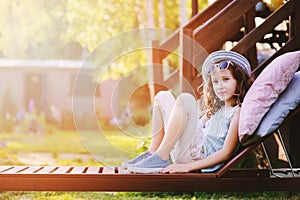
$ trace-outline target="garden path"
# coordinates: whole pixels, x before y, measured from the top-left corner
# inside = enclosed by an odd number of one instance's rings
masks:
[[[45,153],[37,152],[34,152],[30,153],[19,153],[18,156],[18,161],[26,165],[57,165],[57,163],[52,153]],[[63,160],[71,160],[80,159],[84,162],[93,159],[93,158],[91,155],[85,154],[64,153],[59,153],[57,156],[58,159]]]

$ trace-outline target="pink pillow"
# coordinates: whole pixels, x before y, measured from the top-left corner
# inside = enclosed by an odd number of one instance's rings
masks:
[[[274,59],[261,73],[254,82],[247,93],[244,99],[241,109],[239,127],[239,138],[241,143],[245,143],[247,140],[255,131],[263,117],[270,108],[272,104],[276,101],[280,93],[285,89],[295,73],[299,67],[300,61],[300,51],[296,51],[294,52],[286,53]]]

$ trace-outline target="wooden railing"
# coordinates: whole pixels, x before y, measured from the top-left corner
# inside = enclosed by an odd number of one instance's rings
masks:
[[[284,20],[288,20],[289,25],[288,30],[288,40],[284,46],[282,47],[267,60],[259,66],[255,67],[253,73],[257,76],[266,66],[268,64],[276,57],[286,52],[292,51],[300,49],[300,22],[295,20],[300,18],[300,2],[296,0],[290,0],[279,8],[269,16],[266,19],[261,25],[254,29],[250,32],[243,38],[239,42],[236,46],[231,49],[242,54],[243,54],[248,50],[247,47],[255,44],[261,40],[266,34],[271,32],[274,28]]]
[[[181,69],[176,70],[170,75],[168,77],[164,77],[163,72],[162,66],[163,60],[169,55],[180,47],[180,36],[186,35],[182,33],[186,30],[194,30],[199,27],[210,19],[224,8],[228,3],[233,0],[218,0],[203,11],[194,16],[186,25],[176,31],[165,40],[160,43],[159,41],[152,41],[152,61],[153,67],[152,80],[149,81],[153,83],[152,86],[153,95],[154,94],[163,89],[172,87],[178,82],[180,77],[178,73],[190,71],[191,70],[179,70]],[[184,50],[181,52],[185,52],[186,55],[188,50]],[[181,64],[182,68],[184,65],[182,62]]]
[[[176,31],[168,38],[164,42],[153,41],[152,50],[153,74],[153,94],[157,93],[160,89],[172,88],[175,84],[179,82],[181,92],[189,92],[194,93],[193,82],[197,81],[199,72],[197,69],[202,63],[208,54],[218,49],[222,49],[225,42],[234,39],[238,43],[231,49],[246,56],[249,60],[254,71],[254,75],[258,75],[267,64],[277,56],[285,52],[295,50],[300,48],[300,36],[296,37],[300,32],[300,22],[295,20],[300,18],[300,2],[296,0],[290,0],[271,14],[260,26],[256,27],[254,20],[256,16],[255,5],[261,0],[219,0],[193,17],[186,25]],[[276,25],[280,24],[284,20],[289,20],[289,29],[288,40],[285,45],[266,61],[258,67],[256,43],[261,41],[264,36],[272,31]],[[163,60],[169,55],[179,48],[180,67],[167,77],[164,77],[162,67]]]

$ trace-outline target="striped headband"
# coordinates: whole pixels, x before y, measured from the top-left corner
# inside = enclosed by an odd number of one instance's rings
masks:
[[[217,63],[221,62],[222,61],[230,61],[237,65],[238,66],[243,70],[250,76],[251,74],[251,67],[249,62],[245,57],[238,53],[232,51],[220,50],[210,54],[205,60],[202,66],[202,75],[204,80],[206,81],[209,73],[209,68]]]

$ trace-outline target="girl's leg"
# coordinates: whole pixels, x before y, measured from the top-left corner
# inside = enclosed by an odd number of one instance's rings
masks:
[[[159,147],[156,152],[162,159],[167,160],[171,152],[175,146],[178,148],[175,154],[176,159],[181,157],[185,157],[190,158],[189,149],[192,143],[197,131],[197,124],[199,121],[198,117],[199,117],[198,113],[197,104],[195,98],[190,94],[184,93],[179,96],[175,103],[170,115],[169,122],[167,125],[163,139],[161,142]]]
[[[165,128],[169,120],[169,118],[171,111],[174,106],[175,102],[175,99],[171,92],[167,91],[161,91],[155,96],[152,114],[152,138],[150,148],[150,152],[153,152],[152,153],[156,151],[160,145],[163,139],[165,132]]]
[[[151,155],[151,153],[154,153],[160,145],[163,138],[164,137],[165,127],[168,122],[170,114],[171,111],[175,103],[175,99],[171,92],[167,91],[161,91],[155,96],[154,101],[152,116],[152,136],[151,145],[149,151],[147,151],[139,155],[133,159],[122,163],[123,168],[128,168],[128,166],[132,165],[144,159],[145,159]]]
[[[158,119],[162,119],[164,127],[153,127],[159,132],[154,132],[154,141],[153,148],[158,150],[150,156],[135,164],[128,167],[128,171],[139,173],[149,173],[158,172],[170,164],[169,157],[170,154],[174,148],[175,156],[171,155],[174,162],[186,162],[191,160],[190,152],[189,150],[193,141],[196,131],[198,118],[198,114],[196,102],[195,98],[189,94],[182,94],[176,101],[174,107],[172,104],[171,110],[169,115],[162,109],[159,116],[163,117]],[[165,108],[162,104],[158,107],[161,108]],[[187,160],[186,155],[188,155]]]

